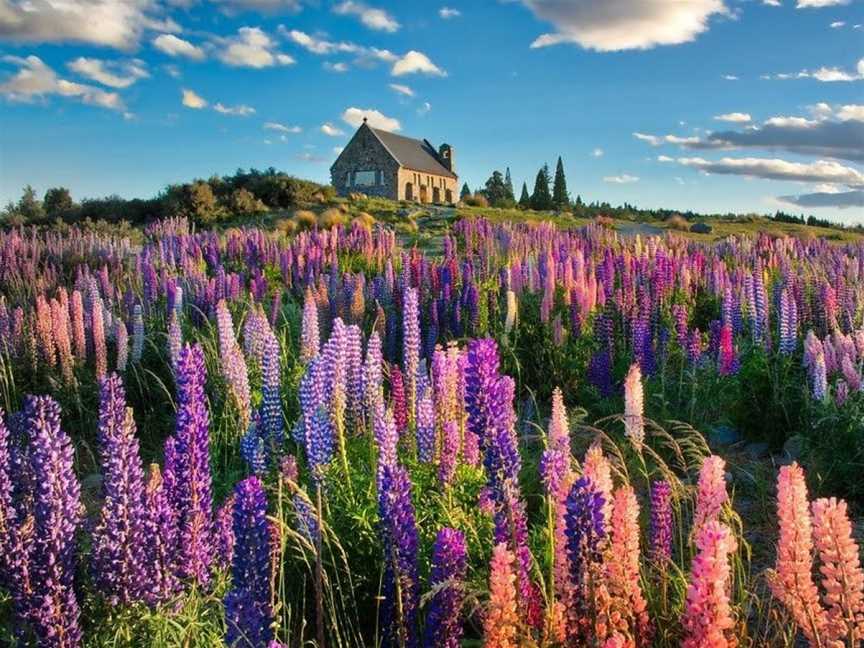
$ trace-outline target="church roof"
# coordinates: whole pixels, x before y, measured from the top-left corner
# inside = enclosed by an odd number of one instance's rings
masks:
[[[416,171],[455,178],[459,177],[446,168],[441,162],[437,152],[428,141],[415,139],[399,135],[386,131],[369,127],[372,132],[393,157],[401,166]]]

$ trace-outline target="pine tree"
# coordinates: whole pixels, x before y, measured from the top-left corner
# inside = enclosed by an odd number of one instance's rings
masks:
[[[531,203],[531,199],[527,189],[527,183],[523,181],[523,184],[520,198],[519,203],[520,208],[526,209],[530,208]]]
[[[567,189],[566,179],[563,166],[562,158],[559,156],[558,158],[554,180],[552,200],[556,209],[562,210],[569,206],[569,195]]]
[[[512,197],[512,193],[508,192],[504,178],[500,172],[496,170],[487,181],[483,193],[489,202],[490,206],[505,208],[512,207],[515,202]]]
[[[467,197],[471,196],[471,191],[467,183],[468,182],[465,182],[461,190],[460,195],[460,200],[464,200]]]
[[[549,174],[548,165],[544,165],[538,172],[535,181],[534,189],[531,198],[531,208],[538,211],[551,210],[554,206],[550,192],[549,185]]]
[[[515,202],[515,195],[509,167],[507,167],[505,174],[505,186],[507,193],[507,197],[511,200]]]

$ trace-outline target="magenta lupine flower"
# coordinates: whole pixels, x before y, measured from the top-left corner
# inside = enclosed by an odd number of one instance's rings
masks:
[[[411,481],[408,472],[400,466],[385,466],[381,472],[378,497],[379,501],[379,525],[385,564],[382,611],[383,646],[389,648],[418,646],[419,640],[417,625],[417,616],[419,605],[419,586],[417,562],[418,540],[414,509],[411,499]]]
[[[305,298],[303,311],[300,354],[301,362],[307,363],[318,355],[320,346],[320,336],[318,318],[318,310],[316,301],[311,288],[307,288]]]
[[[650,500],[651,504],[649,533],[650,547],[649,552],[652,559],[661,565],[671,558],[672,548],[672,493],[670,484],[664,480],[656,480],[651,483]]]
[[[116,373],[100,381],[99,444],[103,476],[102,488],[103,502],[98,523],[93,533],[92,568],[96,585],[111,604],[124,604],[143,599],[145,565],[143,561],[144,531],[144,477],[135,425],[131,409],[126,407],[125,393],[121,379]]]
[[[206,377],[203,351],[199,345],[186,345],[181,351],[177,366],[177,390],[178,408],[176,418],[176,433],[177,470],[175,487],[179,521],[180,545],[180,575],[193,579],[205,587],[210,581],[209,570],[213,555],[211,475],[209,460],[209,417],[204,389]]]
[[[140,363],[143,352],[145,331],[144,330],[143,312],[140,304],[135,304],[133,310],[132,325],[133,329],[132,340],[131,358],[134,363]]]
[[[406,406],[409,422],[413,421],[417,395],[417,376],[420,360],[420,346],[421,342],[418,295],[417,290],[413,288],[406,288],[404,295],[403,320],[403,366],[404,372],[403,377],[406,399]]]
[[[105,337],[103,308],[101,299],[96,295],[91,304],[91,332],[94,351],[96,376],[99,380],[107,374],[108,367],[107,356],[107,350]]]
[[[718,371],[720,375],[727,376],[736,373],[738,369],[738,361],[733,344],[733,339],[732,326],[728,323],[724,323],[721,328],[719,342],[718,365]]]
[[[390,370],[391,393],[394,421],[400,436],[407,431],[408,424],[408,420],[406,399],[402,373],[397,365],[392,365]]]
[[[425,376],[421,376],[418,382],[416,413],[416,436],[418,459],[424,463],[431,463],[434,457],[435,447],[435,415],[432,397],[432,390]]]
[[[74,589],[75,555],[75,534],[81,518],[80,486],[73,472],[74,452],[70,438],[60,427],[60,406],[48,396],[27,396],[23,411],[23,425],[29,437],[29,458],[33,489],[34,524],[29,568],[30,582],[33,589],[30,593],[27,617],[41,647],[71,648],[80,644],[79,609]]]
[[[168,600],[180,590],[180,584],[177,578],[179,552],[178,543],[177,513],[171,504],[167,484],[160,472],[158,464],[151,464],[145,491],[144,549],[143,561],[147,569],[147,577],[144,582],[146,602],[152,607]]]
[[[250,392],[248,378],[248,372],[245,360],[235,337],[231,315],[224,300],[220,300],[216,308],[216,312],[221,366],[222,372],[239,415],[242,430],[248,428],[251,416]]]
[[[235,540],[231,574],[231,588],[225,598],[225,610],[227,626],[226,644],[234,648],[264,648],[273,638],[272,625],[271,588],[270,534],[266,515],[267,509],[266,495],[259,479],[253,476],[239,482],[235,488],[235,500],[233,510],[233,531]]]
[[[461,612],[464,599],[463,589],[467,566],[467,548],[464,536],[460,531],[445,527],[438,532],[432,552],[432,564],[429,582],[430,588],[438,588],[431,600],[426,622],[426,628],[424,638],[424,648],[459,648],[463,632]]]
[[[217,511],[215,519],[215,532],[217,551],[216,560],[221,568],[227,568],[231,565],[233,554],[235,541],[233,527],[233,512],[236,495],[233,493],[225,499],[222,505]]]

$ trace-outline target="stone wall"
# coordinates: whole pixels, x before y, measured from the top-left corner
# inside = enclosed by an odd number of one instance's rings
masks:
[[[417,172],[401,167],[398,172],[398,199],[424,203],[452,204],[458,201],[458,180],[450,177],[432,175],[427,173]],[[450,192],[449,201],[447,193],[448,189]],[[411,196],[408,195],[410,185]]]
[[[373,196],[398,199],[397,175],[399,171],[399,167],[380,142],[368,128],[361,127],[331,168],[331,182],[339,195],[345,196],[352,192],[358,192]],[[381,171],[380,183],[376,185],[350,186],[349,174],[356,171]]]

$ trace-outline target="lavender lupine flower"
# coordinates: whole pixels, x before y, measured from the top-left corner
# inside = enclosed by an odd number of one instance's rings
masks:
[[[650,512],[650,519],[649,536],[650,546],[649,553],[653,561],[661,565],[671,558],[672,548],[672,504],[671,499],[672,493],[670,484],[665,480],[656,480],[651,483],[650,500],[651,505]]]
[[[5,414],[0,407],[0,555],[11,557],[13,528],[16,524],[16,515],[14,510],[12,497],[13,491],[13,486],[11,478],[11,461],[12,463],[10,432],[5,423]],[[0,587],[6,587],[10,579],[7,562],[3,559],[0,563]]]
[[[811,360],[809,371],[811,379],[812,393],[814,400],[821,401],[825,400],[827,393],[827,377],[826,372],[825,357],[823,353],[817,353]]]
[[[416,408],[416,435],[418,458],[421,462],[428,463],[433,461],[435,449],[435,414],[431,386],[425,376],[421,376],[418,382],[418,396]]]
[[[413,505],[411,499],[411,481],[408,472],[400,466],[386,466],[382,469],[378,495],[380,531],[385,565],[382,612],[383,646],[409,648],[418,646],[417,614],[419,606],[419,587],[417,561],[418,539]]]
[[[328,413],[323,407],[320,407],[310,415],[304,415],[306,438],[307,461],[314,480],[318,482],[324,469],[331,463],[336,454],[336,440],[331,419]]]
[[[228,646],[240,648],[264,648],[273,638],[272,627],[271,589],[270,536],[266,515],[267,503],[262,484],[257,477],[253,476],[240,482],[235,489],[235,500],[233,512],[233,529],[235,541],[231,573],[231,589],[225,597],[225,610],[227,625],[226,642]]]
[[[268,330],[265,334],[263,342],[261,423],[268,442],[275,448],[280,447],[284,440],[284,423],[281,404],[281,378],[280,349],[278,341],[274,333]]]
[[[122,318],[118,318],[116,322],[115,329],[116,365],[116,370],[120,372],[125,372],[128,360],[129,350],[129,346],[128,333],[125,322],[123,322]]]
[[[29,621],[41,647],[71,648],[80,644],[79,609],[74,589],[75,555],[75,535],[81,516],[80,486],[73,472],[73,458],[74,452],[70,438],[60,427],[60,406],[48,396],[27,396],[23,411],[23,422],[30,441],[30,468],[33,480],[34,514],[33,545],[31,551],[29,568],[32,591],[29,598]]]
[[[690,334],[688,342],[687,351],[688,360],[691,365],[697,364],[701,358],[703,350],[702,337],[701,331],[697,328],[690,332]]]
[[[316,510],[312,503],[304,492],[298,490],[292,498],[292,502],[296,518],[297,531],[314,547],[316,547],[320,538],[320,527]]]
[[[420,360],[420,342],[421,344],[418,294],[415,288],[406,288],[404,295],[403,326],[403,376],[406,398],[406,408],[410,423],[414,418],[417,395],[417,376]]]
[[[78,361],[83,363],[86,359],[87,355],[87,347],[84,318],[84,308],[82,296],[80,291],[76,290],[72,292],[70,303],[70,315],[72,326],[72,334],[76,357]]]
[[[320,346],[320,336],[318,318],[318,310],[316,301],[311,288],[307,288],[305,296],[302,321],[301,343],[300,354],[301,362],[307,363],[313,359],[318,355]]]
[[[441,453],[439,463],[439,469],[438,476],[443,485],[448,485],[452,482],[455,472],[458,457],[460,440],[459,435],[459,425],[454,421],[449,421],[444,424],[442,436]]]
[[[367,417],[371,420],[376,406],[379,402],[383,402],[383,384],[382,373],[383,361],[380,336],[373,330],[368,341],[363,372],[363,382],[366,412]]]
[[[172,312],[169,319],[168,332],[168,351],[172,369],[175,367],[183,344],[182,331],[177,313]]]
[[[209,460],[209,417],[204,389],[206,377],[203,351],[199,345],[186,345],[181,351],[177,365],[177,388],[178,408],[176,418],[176,432],[177,470],[175,487],[179,521],[180,545],[180,572],[182,576],[192,578],[204,587],[210,580],[209,569],[213,554],[211,476]]]
[[[143,599],[145,568],[143,557],[145,512],[144,507],[144,477],[135,425],[131,408],[127,408],[122,380],[116,373],[100,381],[99,442],[103,476],[103,502],[98,523],[93,533],[92,564],[94,579],[98,588],[112,604],[125,604]]]
[[[133,309],[133,316],[132,320],[133,328],[131,358],[134,363],[139,363],[142,357],[144,342],[144,325],[142,308],[140,304],[136,304]]]
[[[358,325],[350,325],[344,329],[344,336],[346,407],[356,432],[362,431],[364,423],[364,410],[363,371],[362,340],[362,333]]]
[[[144,552],[143,561],[147,568],[145,599],[148,604],[153,607],[171,598],[179,589],[179,582],[176,575],[179,551],[177,547],[178,535],[176,512],[171,504],[158,464],[151,464],[145,491]]]
[[[835,389],[835,403],[838,407],[842,407],[845,403],[848,398],[849,394],[849,385],[845,380],[841,379],[837,381]]]
[[[437,589],[430,603],[424,638],[424,648],[459,648],[462,635],[462,626],[461,611],[464,598],[463,588],[467,565],[467,548],[464,536],[460,531],[445,527],[438,532],[432,552],[432,563],[429,586]]]
[[[236,496],[233,492],[226,499],[216,513],[215,522],[215,532],[217,552],[216,560],[220,568],[229,568],[232,562],[235,540],[233,526],[233,513]]]
[[[779,349],[782,354],[788,355],[794,352],[797,345],[797,334],[798,324],[797,307],[796,302],[789,290],[784,288],[780,297],[780,313],[779,317],[780,335]]]
[[[216,312],[220,354],[221,369],[240,418],[241,428],[245,429],[249,425],[251,414],[250,392],[248,378],[248,371],[245,360],[235,337],[231,315],[224,300],[220,300],[216,308]]]
[[[378,452],[378,475],[380,480],[381,472],[386,467],[394,468],[397,464],[397,449],[399,438],[393,415],[385,406],[382,401],[376,405],[372,420],[374,436]]]
[[[260,422],[254,419],[247,431],[241,439],[240,446],[241,455],[248,465],[251,472],[259,476],[266,474],[268,461],[267,445],[260,433]]]

